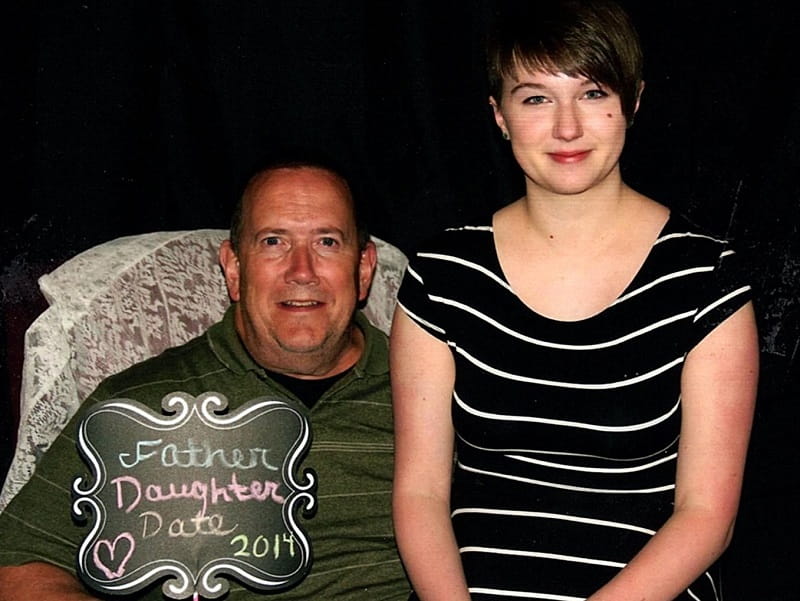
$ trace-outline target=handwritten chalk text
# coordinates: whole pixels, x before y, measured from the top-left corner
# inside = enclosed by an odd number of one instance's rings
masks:
[[[246,470],[261,467],[276,471],[281,469],[268,461],[269,448],[254,447],[246,449],[236,448],[229,449],[213,448],[207,440],[201,444],[196,442],[192,438],[188,438],[185,445],[181,447],[174,443],[163,444],[163,439],[137,441],[134,453],[119,453],[118,459],[122,467],[129,469],[154,457],[158,459],[163,467],[190,468],[212,468],[216,466],[225,468]]]
[[[271,546],[274,559],[279,559],[281,555],[281,550],[283,546],[287,546],[289,557],[295,557],[295,538],[286,532],[282,535],[274,534],[274,541],[271,545],[269,536],[258,535],[251,541],[247,535],[243,534],[238,535],[230,541],[230,545],[238,545],[239,549],[233,553],[234,557],[252,557],[261,558],[265,557],[269,554]]]
[[[253,480],[248,484],[240,484],[235,473],[231,473],[230,483],[219,485],[216,478],[212,477],[209,482],[193,481],[188,483],[148,484],[143,485],[138,478],[131,476],[119,476],[110,481],[116,492],[116,505],[118,509],[123,509],[125,513],[129,513],[138,507],[142,499],[155,503],[159,503],[179,499],[194,499],[202,502],[201,515],[205,515],[209,505],[224,503],[251,501],[263,502],[269,500],[279,504],[285,504],[285,498],[278,494],[279,482]]]

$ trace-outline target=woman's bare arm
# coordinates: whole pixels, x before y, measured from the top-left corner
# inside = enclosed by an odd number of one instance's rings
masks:
[[[730,542],[738,507],[755,401],[758,370],[758,341],[752,304],[747,304],[715,329],[687,355],[682,376],[682,423],[677,469],[674,514],[619,574],[586,601],[671,601],[705,571],[721,554]]]
[[[395,473],[393,491],[393,510],[398,547],[415,591],[422,601],[469,601],[468,594],[450,517],[450,486],[452,475],[454,435],[451,417],[451,400],[455,377],[453,356],[447,346],[427,333],[398,308],[393,322],[390,347],[390,358],[395,427]]]

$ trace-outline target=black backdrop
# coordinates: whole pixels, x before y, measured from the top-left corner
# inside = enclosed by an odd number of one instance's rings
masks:
[[[3,141],[5,146],[0,251],[0,369],[3,417],[0,421],[2,474],[13,444],[23,331],[45,306],[35,278],[81,250],[118,236],[157,230],[225,227],[241,179],[273,148],[288,145],[316,147],[347,162],[367,199],[373,232],[408,252],[424,237],[452,221],[496,209],[518,193],[520,182],[490,117],[481,62],[481,41],[490,1],[371,0],[125,1],[66,0],[22,3],[3,8]],[[800,10],[772,0],[626,1],[642,35],[646,54],[646,91],[622,161],[625,178],[634,186],[717,233],[734,237],[752,267],[761,333],[763,375],[740,523],[728,560],[727,601],[778,601],[798,598],[789,581],[796,570],[798,524],[792,512],[798,500],[798,345],[800,341],[800,254],[799,246],[800,82],[796,66]]]

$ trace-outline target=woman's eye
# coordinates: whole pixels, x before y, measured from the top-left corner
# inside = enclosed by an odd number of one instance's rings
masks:
[[[600,89],[593,89],[586,92],[586,97],[589,99],[598,99],[607,97],[608,93]]]
[[[530,104],[537,105],[542,104],[546,102],[546,97],[542,96],[532,96],[524,99],[522,104]]]

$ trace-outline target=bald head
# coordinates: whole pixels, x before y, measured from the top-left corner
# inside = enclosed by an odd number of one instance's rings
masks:
[[[353,220],[356,225],[359,248],[363,250],[371,238],[368,229],[362,218],[357,203],[347,179],[336,169],[323,163],[311,161],[287,161],[271,164],[255,173],[248,181],[237,203],[232,216],[230,231],[230,241],[234,250],[238,249],[240,244],[248,206],[264,184],[277,172],[281,170],[297,170],[308,169],[326,172],[342,187],[342,198],[347,200]]]

